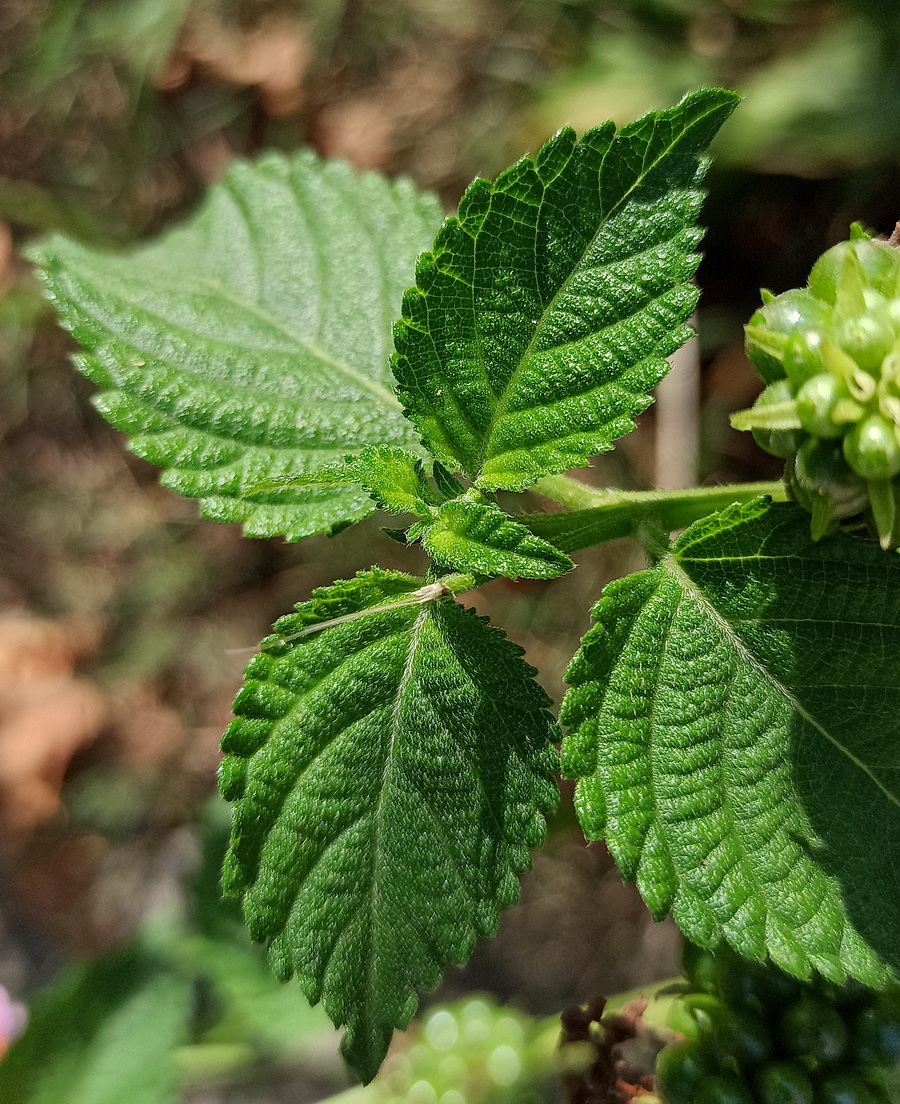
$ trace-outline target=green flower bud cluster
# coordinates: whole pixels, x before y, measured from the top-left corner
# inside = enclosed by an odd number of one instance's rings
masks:
[[[559,1034],[558,1016],[545,1024],[512,1009],[497,1005],[489,996],[471,998],[431,1008],[403,1040],[409,1044],[393,1048],[376,1080],[369,1087],[372,1104],[541,1104],[555,1077],[554,1056]]]
[[[746,349],[749,358],[767,386],[753,407],[732,417],[735,428],[752,430],[757,442],[767,451],[787,461],[785,479],[792,497],[811,512],[814,540],[851,517],[874,529],[884,549],[900,546],[900,250],[887,242],[873,240],[856,224],[851,239],[826,251],[812,268],[807,287],[776,296],[763,292],[764,304],[746,326]]]
[[[683,960],[691,991],[673,1005],[669,1025],[685,1037],[667,1046],[659,1055],[656,1068],[657,1090],[668,1104],[897,1104],[895,1078],[900,1058],[900,1010],[894,997],[879,995],[853,982],[839,987],[820,978],[804,984],[773,967],[751,962],[730,951],[711,953],[687,943]]]

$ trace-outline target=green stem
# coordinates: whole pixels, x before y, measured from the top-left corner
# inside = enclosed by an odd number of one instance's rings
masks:
[[[572,552],[613,539],[638,535],[652,529],[668,532],[682,528],[707,515],[734,503],[745,502],[766,494],[776,501],[787,501],[787,493],[782,482],[763,482],[674,490],[632,491],[597,489],[566,476],[548,476],[536,483],[534,490],[568,508],[570,512],[519,516],[515,519],[563,551]]]
[[[583,509],[598,505],[607,500],[610,495],[617,495],[624,492],[593,487],[566,475],[553,475],[544,477],[534,484],[532,490],[570,509]]]

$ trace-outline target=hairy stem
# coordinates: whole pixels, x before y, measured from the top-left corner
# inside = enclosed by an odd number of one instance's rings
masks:
[[[643,530],[654,529],[668,532],[682,528],[711,513],[733,503],[749,501],[762,495],[768,495],[776,501],[787,501],[787,494],[782,482],[760,482],[676,490],[630,491],[597,489],[566,476],[548,476],[535,484],[534,490],[560,504],[569,507],[569,512],[520,516],[515,519],[563,551],[571,552],[616,538],[640,535]]]

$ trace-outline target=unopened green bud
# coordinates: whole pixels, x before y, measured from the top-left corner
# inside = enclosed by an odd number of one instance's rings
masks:
[[[827,340],[822,343],[822,354],[827,370],[838,379],[842,380],[848,383],[856,376],[866,376],[854,360],[837,345]],[[854,393],[852,387],[850,393]]]
[[[754,1097],[749,1087],[740,1076],[731,1073],[713,1074],[703,1080],[699,1085],[694,1099],[696,1104],[754,1104]]]
[[[894,425],[879,414],[872,414],[854,426],[844,439],[843,450],[846,460],[855,473],[867,480],[887,480],[900,473],[900,445]]]
[[[693,1042],[678,1042],[667,1045],[659,1054],[656,1064],[656,1085],[667,1104],[694,1104],[698,1085],[716,1069],[717,1065],[714,1057],[703,1043]]]
[[[818,506],[818,513],[836,519],[850,517],[864,510],[867,503],[867,490],[865,482],[849,466],[844,458],[840,444],[834,441],[809,439],[798,451],[793,468],[793,477],[801,493],[801,502],[805,499],[812,511]]]
[[[798,391],[796,399],[797,416],[803,429],[813,437],[824,438],[836,438],[843,435],[844,427],[836,423],[834,417],[835,409],[840,401],[848,396],[846,389],[838,379],[827,373],[822,373],[806,381]]]
[[[752,434],[759,447],[771,455],[781,459],[787,459],[794,455],[807,437],[801,430],[777,430],[754,428]]]
[[[796,407],[787,380],[779,380],[769,385],[759,396],[750,411],[745,412],[743,416],[752,422],[752,433],[759,446],[772,455],[784,459],[793,456],[806,438],[806,434],[798,427],[796,419]]]
[[[853,358],[856,363],[868,373],[879,374],[883,360],[891,351],[896,339],[894,327],[884,313],[863,315],[843,323],[836,331],[836,338],[842,349]]]
[[[893,328],[894,332],[900,335],[900,298],[887,298],[882,302],[870,306],[869,309],[880,317],[885,324]],[[900,287],[898,287],[898,295],[900,295]]]
[[[787,376],[795,387],[826,370],[822,349],[826,334],[822,329],[809,328],[798,330],[787,337],[782,360]]]
[[[794,1062],[778,1062],[765,1065],[756,1076],[755,1086],[761,1104],[813,1104],[814,1096],[813,1084],[803,1066]]]
[[[774,296],[767,292],[746,330],[746,351],[768,385],[753,407],[732,415],[734,428],[752,431],[761,448],[786,460],[785,480],[791,496],[811,514],[811,532],[817,540],[847,519],[876,533],[883,549],[900,547],[900,249],[853,225],[850,239],[825,252],[812,269],[808,287]]]
[[[809,277],[809,290],[819,299],[833,306],[837,302],[839,285],[846,279],[846,264],[848,256],[859,262],[867,286],[889,297],[894,296],[900,274],[900,251],[886,242],[858,238],[839,243],[824,253],[814,265]]]
[[[748,358],[764,381],[770,383],[785,377],[785,367],[782,361],[784,354],[785,339],[799,330],[820,332],[830,325],[830,307],[818,300],[807,289],[793,289],[768,300],[751,318],[746,329],[746,350]]]

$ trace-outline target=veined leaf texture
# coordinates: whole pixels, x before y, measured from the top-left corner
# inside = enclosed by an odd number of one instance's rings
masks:
[[[687,936],[706,946],[723,939],[751,958],[767,954],[787,971],[804,977],[813,968],[838,981],[848,974],[875,986],[885,978],[880,961],[900,968],[900,561],[874,543],[838,534],[813,543],[806,514],[798,506],[761,501],[728,509],[692,525],[655,568],[611,584],[593,613],[596,620],[567,674],[572,686],[561,717],[573,730],[563,745],[563,772],[579,779],[575,803],[589,838],[604,836],[627,879],[634,880],[657,917],[671,909]]]
[[[634,427],[634,419],[650,402],[649,393],[667,371],[666,358],[691,335],[686,323],[698,294],[689,282],[698,262],[700,183],[705,169],[704,150],[738,101],[735,92],[708,88],[687,97],[676,107],[649,115],[617,131],[611,122],[587,132],[579,141],[569,128],[560,132],[533,157],[523,158],[494,181],[476,180],[463,197],[458,216],[445,221],[432,250],[418,259],[417,284],[404,298],[403,320],[395,329],[395,371],[406,408],[433,454],[447,467],[466,474],[484,488],[522,490],[543,476],[583,464]]]
[[[435,522],[423,531],[422,545],[436,562],[460,571],[481,575],[520,578],[549,579],[563,574],[575,565],[567,555],[507,515],[494,504],[463,497],[446,503],[437,509]]]
[[[245,914],[255,938],[269,942],[272,965],[283,978],[296,975],[312,1002],[320,1000],[335,1023],[347,1025],[344,1055],[366,1082],[376,1074],[394,1028],[407,1026],[421,991],[435,986],[448,962],[464,963],[478,938],[494,934],[500,910],[518,899],[518,875],[530,866],[530,850],[544,839],[545,814],[556,801],[554,727],[544,695],[515,645],[451,598],[415,602],[422,579],[376,569],[322,591],[277,624],[270,646],[252,661],[235,707],[236,718],[224,736],[223,794],[235,803],[232,848],[226,864],[225,889],[243,895]],[[330,622],[321,632],[295,638],[303,628]]]
[[[429,245],[442,215],[437,201],[402,180],[391,183],[373,174],[358,175],[342,163],[323,163],[308,152],[287,156],[271,153],[252,163],[237,163],[211,191],[198,214],[156,242],[121,256],[100,252],[56,235],[32,251],[61,319],[85,351],[79,365],[102,389],[98,405],[110,422],[130,435],[133,451],[164,468],[162,481],[180,494],[200,499],[204,515],[219,521],[241,522],[247,535],[297,538],[342,527],[374,509],[368,494],[356,487],[273,485],[378,443],[420,448],[416,431],[403,416],[389,367],[391,328],[418,252]],[[268,492],[244,497],[261,484],[269,484]]]

